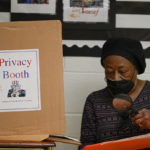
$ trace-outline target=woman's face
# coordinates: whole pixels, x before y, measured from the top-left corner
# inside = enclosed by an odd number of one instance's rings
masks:
[[[104,61],[105,75],[106,79],[109,79],[117,81],[120,80],[132,80],[134,82],[136,81],[138,72],[137,71],[133,64],[125,58],[120,56],[115,55],[111,55],[111,56],[106,57]]]

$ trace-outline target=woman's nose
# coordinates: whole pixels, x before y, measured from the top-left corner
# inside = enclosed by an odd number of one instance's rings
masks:
[[[118,81],[122,79],[119,73],[116,71],[114,74],[113,80],[114,80]]]

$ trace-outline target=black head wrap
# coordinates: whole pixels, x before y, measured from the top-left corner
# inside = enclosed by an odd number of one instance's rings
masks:
[[[136,68],[138,70],[138,74],[140,74],[144,73],[146,67],[146,63],[145,60],[144,51],[140,42],[136,40],[125,38],[110,38],[112,39],[108,39],[104,44],[102,50],[101,59],[101,63],[103,67],[104,65],[104,60],[107,56],[114,55],[122,56],[123,57],[130,61]]]

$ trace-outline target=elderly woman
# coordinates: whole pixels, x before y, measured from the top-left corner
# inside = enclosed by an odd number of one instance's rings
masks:
[[[78,148],[80,149],[87,145],[113,140],[145,134],[150,132],[150,81],[147,81],[138,79],[137,75],[144,73],[146,65],[145,60],[144,54],[142,46],[140,42],[132,39],[124,38],[113,38],[106,41],[102,49],[101,59],[101,63],[105,70],[105,79],[108,86],[103,89],[99,90],[92,93],[88,96],[86,101],[83,114],[81,130],[81,139],[82,145]],[[121,93],[123,96],[122,101],[115,101],[117,96],[120,98]],[[129,108],[132,110],[133,114],[127,109],[125,108]],[[126,103],[124,102],[126,98]],[[128,104],[125,106],[127,102]]]

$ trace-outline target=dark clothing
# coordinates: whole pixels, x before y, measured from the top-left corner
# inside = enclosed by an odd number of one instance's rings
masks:
[[[94,144],[106,141],[114,140],[118,140],[118,139],[130,137],[145,134],[150,132],[150,129],[145,129],[143,130],[136,126],[131,123],[130,125],[129,123],[129,128],[124,131],[122,130],[118,130],[118,125],[121,119],[117,111],[113,108],[112,103],[112,99],[113,99],[109,92],[107,88],[104,88],[104,89],[94,92],[88,96],[85,104],[82,121],[81,132],[81,143],[84,144],[80,146],[79,149],[83,148],[86,145]],[[140,93],[134,102],[132,107],[137,111],[138,111],[144,108],[146,109],[150,109],[150,81],[146,81],[145,85]]]
[[[140,74],[144,73],[146,66],[146,64],[144,52],[142,45],[138,40],[135,40],[127,38],[111,38],[107,40],[103,46],[101,56],[101,63],[103,67],[104,65],[104,59],[109,56],[112,55],[116,55],[121,56],[125,58],[131,62],[135,67],[138,71],[138,74]]]

